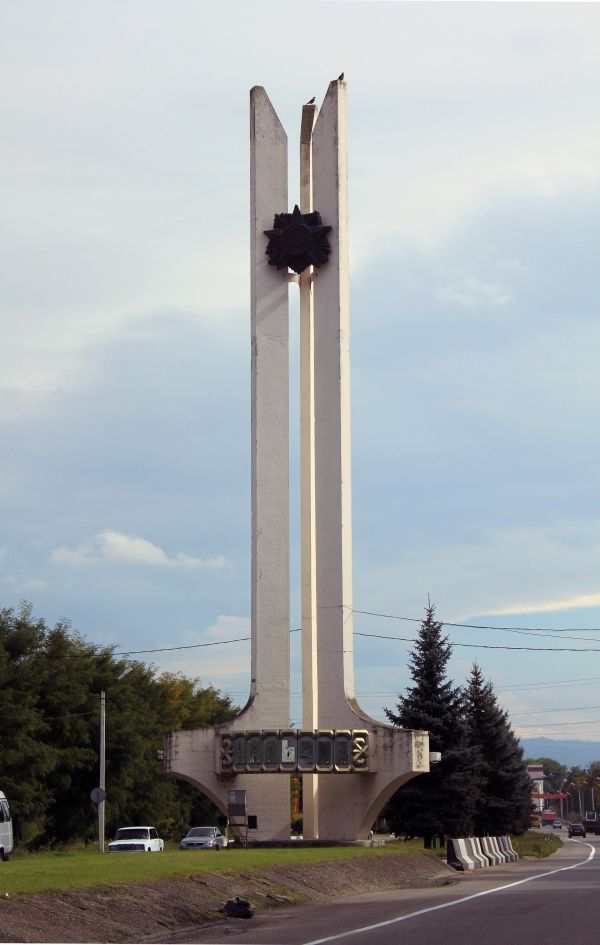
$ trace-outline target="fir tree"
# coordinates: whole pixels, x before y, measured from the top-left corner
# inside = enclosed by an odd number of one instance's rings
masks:
[[[531,798],[531,783],[523,757],[523,751],[511,728],[506,711],[500,708],[490,682],[486,682],[478,666],[474,663],[465,694],[465,716],[468,742],[473,751],[475,762],[474,776],[479,785],[479,800],[475,816],[475,833],[479,836],[486,834],[496,836],[509,833],[522,834],[530,824]]]
[[[409,662],[414,685],[398,698],[397,713],[385,708],[388,720],[404,728],[429,731],[430,751],[442,753],[442,761],[432,766],[430,772],[413,779],[395,793],[385,809],[385,816],[395,833],[424,836],[427,845],[433,834],[456,836],[470,835],[473,828],[473,816],[478,799],[476,783],[472,777],[473,751],[467,746],[461,689],[445,676],[452,650],[447,638],[443,635],[441,623],[435,619],[435,607],[429,603]]]

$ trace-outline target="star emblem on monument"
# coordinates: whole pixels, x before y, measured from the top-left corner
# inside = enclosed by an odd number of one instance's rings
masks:
[[[266,250],[270,265],[276,266],[277,269],[288,268],[299,274],[312,265],[318,268],[328,260],[331,250],[327,235],[333,227],[323,225],[320,214],[316,211],[303,214],[296,204],[292,213],[275,214],[273,229],[263,231],[269,240]]]

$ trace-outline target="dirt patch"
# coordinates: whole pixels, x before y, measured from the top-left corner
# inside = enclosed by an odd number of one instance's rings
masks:
[[[421,887],[447,881],[457,874],[437,857],[424,853],[403,855],[390,854],[301,865],[279,865],[268,869],[222,872],[110,887],[98,887],[54,893],[23,895],[0,899],[0,942],[29,943],[105,943],[159,941],[161,936],[206,923],[221,916],[219,910],[226,900],[235,896],[250,899],[260,912],[285,904],[312,902],[391,888]]]

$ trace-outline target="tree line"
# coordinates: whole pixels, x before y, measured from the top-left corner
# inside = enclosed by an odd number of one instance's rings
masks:
[[[62,843],[92,840],[97,837],[97,810],[89,798],[99,779],[100,691],[106,691],[106,733],[107,831],[110,837],[118,826],[135,823],[157,825],[165,836],[181,836],[192,823],[214,822],[215,809],[194,787],[166,775],[159,755],[166,731],[200,728],[226,721],[239,710],[212,686],[202,687],[198,680],[179,674],[159,672],[155,667],[115,656],[114,647],[100,647],[90,644],[64,621],[49,628],[43,619],[33,618],[31,605],[23,604],[19,610],[0,609],[0,789],[8,796],[21,842],[30,849]],[[116,683],[126,666],[132,667],[128,675]]]
[[[499,705],[491,683],[485,680],[479,667],[474,664],[465,686],[457,686],[447,676],[447,665],[453,651],[448,639],[443,633],[443,624],[435,619],[435,608],[431,604],[426,610],[410,660],[410,667],[413,684],[399,697],[396,710],[385,709],[388,719],[397,726],[429,731],[430,752],[441,752],[441,762],[432,765],[429,773],[418,776],[396,792],[386,807],[384,815],[391,829],[399,835],[423,836],[427,846],[434,835],[459,837],[490,835],[521,834],[530,826],[532,782],[527,773],[521,745],[511,729],[507,714]]]

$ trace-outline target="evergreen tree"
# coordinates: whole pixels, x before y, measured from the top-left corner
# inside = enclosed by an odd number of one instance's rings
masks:
[[[478,666],[474,663],[465,693],[465,717],[468,743],[472,749],[475,766],[473,773],[479,785],[478,802],[474,820],[475,834],[479,836],[486,835],[522,834],[529,827],[531,807],[531,783],[523,757],[523,750],[513,733],[506,712],[500,708],[490,682],[486,682]]]
[[[435,608],[430,604],[420,626],[419,635],[410,658],[411,673],[414,685],[398,698],[397,713],[385,708],[388,719],[396,725],[406,728],[429,731],[430,751],[442,753],[442,761],[431,766],[431,771],[413,779],[395,793],[385,809],[386,819],[396,833],[424,836],[427,844],[433,834],[456,836],[470,835],[473,827],[473,817],[478,798],[477,784],[472,774],[474,751],[467,746],[461,689],[445,676],[452,647],[442,632],[442,624],[435,619]]]

